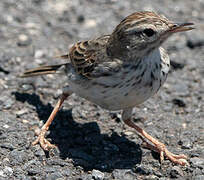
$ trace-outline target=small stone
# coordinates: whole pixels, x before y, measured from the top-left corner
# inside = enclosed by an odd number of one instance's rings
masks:
[[[173,61],[171,61],[170,64],[172,68],[176,70],[179,69],[183,69],[185,65],[184,64]]]
[[[134,134],[132,131],[126,131],[123,133],[127,136],[130,136]]]
[[[6,124],[2,126],[4,127],[2,128],[8,129],[9,127],[10,126]]]
[[[182,169],[178,166],[173,166],[170,172],[171,178],[177,178],[181,176],[183,176],[183,172]]]
[[[142,165],[138,165],[134,168],[134,172],[137,173],[144,175],[149,175],[153,172],[152,171],[150,167],[145,167],[147,166],[140,164]]]
[[[102,171],[97,170],[93,169],[95,170],[92,170],[92,176],[94,179],[95,180],[103,180],[104,178],[104,173],[100,172]]]
[[[23,90],[26,91],[30,90],[34,87],[30,84],[23,84],[22,87]]]
[[[5,166],[4,171],[5,174],[7,174],[7,176],[11,176],[13,173],[13,169],[11,167]]]
[[[80,15],[77,17],[77,21],[80,23],[83,23],[85,19],[86,18],[82,15]]]
[[[193,176],[201,175],[202,174],[202,170],[199,168],[195,168],[195,171],[194,169],[192,175],[193,173]]]
[[[96,22],[96,21],[92,19],[88,19],[85,23],[85,27],[87,28],[91,28],[95,27],[97,23]]]
[[[204,159],[198,158],[199,157],[194,157],[190,159],[191,164],[195,167],[197,167],[204,168]]]
[[[35,56],[34,54],[35,58],[41,58],[45,56],[45,55],[44,51],[40,50],[36,50],[35,52]]]
[[[28,158],[27,154],[23,151],[20,151],[16,149],[16,150],[11,151],[10,156],[10,160],[13,162],[11,163],[15,165],[24,163],[24,161]]]
[[[120,114],[116,113],[111,112],[109,113],[112,119],[113,119],[118,123],[121,121],[118,115]]]
[[[70,176],[71,172],[69,168],[68,170],[66,167],[66,169],[62,171],[62,174],[65,176]]]
[[[200,30],[196,31],[197,32],[193,31],[192,31],[189,36],[189,34],[187,34],[188,39],[187,42],[187,46],[192,49],[198,47],[204,46],[204,37],[200,35],[204,32]]]
[[[42,173],[41,172],[41,169],[36,167],[34,168],[28,168],[27,171],[28,175],[31,176],[38,174]]]
[[[1,148],[9,149],[11,151],[15,149],[16,148],[13,144],[9,143],[8,143],[4,142],[6,143],[1,143]],[[5,159],[6,159],[6,158],[5,157]],[[9,161],[9,160],[8,159],[8,161]]]
[[[151,176],[146,176],[145,179],[148,180],[158,180],[158,177],[154,175],[149,175]]]
[[[3,108],[6,109],[10,109],[14,103],[14,102],[10,97],[6,96],[1,95],[3,96],[0,97],[0,101],[3,105]]]
[[[192,140],[185,138],[187,139],[183,139],[178,142],[178,144],[180,144],[182,149],[191,149],[193,146],[192,142],[190,141]]]
[[[5,74],[9,74],[10,72],[1,67],[0,68],[0,72],[3,72]]]
[[[47,162],[48,165],[53,166],[53,165],[58,166],[68,166],[69,163],[61,159],[53,158],[51,160],[50,158]]]
[[[5,173],[1,170],[0,173],[0,177],[6,177]]]
[[[23,115],[23,114],[27,113],[28,110],[26,109],[22,109],[18,111],[16,111],[16,115],[19,116]]]
[[[28,36],[24,34],[20,34],[18,37],[18,40],[17,45],[20,46],[26,46],[30,45],[32,41]]]
[[[39,148],[34,154],[36,155],[34,156],[40,157],[45,156],[45,152],[41,149],[43,148]]]
[[[48,173],[52,173],[56,171],[56,167],[50,166],[45,166],[44,169],[45,172]]]
[[[176,99],[176,98],[172,100],[173,104],[174,104],[180,107],[185,107],[186,105],[183,100],[179,99]]]

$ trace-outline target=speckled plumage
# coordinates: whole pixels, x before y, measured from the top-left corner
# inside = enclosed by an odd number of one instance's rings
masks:
[[[185,165],[186,156],[182,155],[175,155],[169,152],[165,146],[136,125],[131,120],[131,115],[133,107],[142,103],[156,93],[165,81],[168,73],[170,64],[168,55],[163,48],[160,47],[165,40],[174,33],[194,29],[189,25],[194,25],[191,23],[177,24],[170,21],[164,17],[152,12],[136,12],[127,17],[116,27],[111,35],[102,36],[96,39],[76,43],[70,50],[68,54],[61,57],[68,59],[67,63],[61,65],[47,66],[41,67],[26,71],[23,75],[23,77],[54,73],[63,65],[69,86],[64,88],[62,96],[56,106],[45,125],[42,128],[37,140],[32,144],[40,143],[45,150],[53,146],[46,140],[44,136],[56,114],[65,99],[70,95],[74,93],[108,110],[123,110],[122,115],[123,121],[129,126],[135,129],[142,136],[153,144],[145,143],[150,148],[159,152],[162,161],[164,155],[173,162],[178,164]]]
[[[106,109],[111,110],[119,110],[133,107],[137,105],[142,103],[157,92],[161,86],[165,82],[169,69],[169,58],[164,49],[160,48],[154,51],[148,56],[143,59],[138,60],[134,61],[125,61],[118,59],[113,59],[95,66],[93,71],[89,74],[89,78],[82,78],[78,73],[74,73],[76,69],[72,67],[74,66],[67,65],[67,74],[69,87],[68,90],[76,93],[80,96]],[[110,57],[105,57],[108,59]]]

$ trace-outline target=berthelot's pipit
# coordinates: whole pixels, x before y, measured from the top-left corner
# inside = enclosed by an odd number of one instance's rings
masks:
[[[168,151],[164,144],[160,142],[135,124],[131,120],[132,109],[137,105],[141,104],[157,92],[164,83],[170,68],[170,62],[169,57],[165,50],[160,46],[166,39],[175,33],[192,30],[193,23],[174,23],[166,18],[153,12],[136,12],[127,17],[116,27],[111,35],[107,35],[91,40],[79,42],[73,45],[68,54],[60,57],[67,59],[67,63],[57,65],[45,66],[29,70],[24,73],[21,77],[26,77],[54,73],[59,70],[63,66],[65,70],[63,71],[66,76],[69,85],[64,88],[61,96],[49,118],[42,128],[40,133],[33,145],[39,143],[44,150],[48,150],[55,146],[45,139],[45,135],[56,114],[59,110],[64,100],[73,93],[111,111],[122,110],[122,118],[125,124],[135,129],[145,140],[146,146],[155,151],[159,152],[161,161],[164,159],[164,155],[173,162],[185,166],[187,157],[184,155],[176,155]]]

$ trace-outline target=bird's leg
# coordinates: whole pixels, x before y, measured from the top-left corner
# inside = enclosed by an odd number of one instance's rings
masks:
[[[124,123],[128,125],[128,126],[133,128],[144,138],[145,138],[153,144],[148,143],[145,139],[144,143],[146,147],[152,150],[157,151],[160,155],[160,161],[162,162],[164,159],[164,155],[171,161],[175,163],[175,164],[186,165],[187,162],[186,161],[187,157],[186,156],[182,154],[180,155],[176,155],[168,151],[164,144],[160,142],[156,139],[154,138],[146,132],[141,128],[136,125],[136,124],[131,121],[131,115],[132,109],[126,109],[128,110],[124,110],[122,116]]]
[[[41,129],[40,133],[39,133],[38,137],[32,144],[32,145],[36,145],[38,142],[44,150],[48,150],[52,148],[55,148],[56,146],[52,144],[47,140],[45,139],[45,135],[48,130],[50,125],[55,117],[57,113],[61,107],[65,99],[70,95],[72,94],[70,93],[64,92],[61,96],[53,110],[48,119]]]

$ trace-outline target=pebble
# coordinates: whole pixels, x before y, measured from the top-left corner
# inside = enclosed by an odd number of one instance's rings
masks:
[[[33,86],[30,84],[23,84],[22,87],[23,90],[26,91],[33,89]]]
[[[174,104],[180,107],[185,107],[186,105],[183,100],[179,99],[176,99],[176,98],[172,100],[173,104]]]
[[[2,128],[8,129],[10,126],[6,124],[2,126],[4,127]]]
[[[20,46],[26,46],[30,45],[32,41],[28,36],[24,34],[20,34],[18,37],[17,45]]]
[[[45,156],[45,150],[44,152],[42,148],[38,148],[36,152],[35,153],[34,152],[35,156],[40,157]]]
[[[151,176],[147,176],[146,175],[145,180],[158,180],[158,177],[154,175],[149,175]]]
[[[202,30],[197,29],[196,31],[193,31],[189,34],[187,34],[187,39],[188,37],[187,42],[187,46],[192,49],[199,47],[204,46],[204,36],[200,35],[204,33],[204,31]]]
[[[66,169],[62,171],[62,174],[65,176],[70,176],[71,172],[71,170],[66,167]]]
[[[178,142],[181,144],[181,148],[184,149],[191,149],[193,146],[192,141],[190,139],[186,138],[182,139]]]
[[[20,151],[16,149],[10,152],[10,159],[12,162],[12,164],[17,165],[18,164],[22,164],[28,157],[28,155],[24,152],[26,151]]]
[[[204,168],[204,159],[198,158],[199,157],[194,157],[190,159],[191,164],[195,167],[197,167]]]
[[[152,169],[148,166],[141,164],[139,165],[138,165],[134,168],[134,172],[140,174],[145,175],[149,175],[153,173]]]
[[[53,166],[45,166],[44,169],[46,173],[50,173],[55,172],[58,168],[59,167]]]
[[[41,170],[42,171],[40,167],[38,168],[39,167],[35,167],[31,168],[28,168],[27,171],[28,175],[31,176],[39,174],[41,174]]]
[[[6,109],[10,109],[11,107],[14,103],[14,101],[10,98],[7,97],[7,99],[4,103],[4,108]]]
[[[13,173],[13,169],[11,167],[5,166],[4,171],[6,175],[7,173],[7,176],[11,176]]]
[[[123,133],[127,136],[133,136],[131,135],[136,134],[131,131],[126,131]]]
[[[104,178],[104,173],[100,172],[102,171],[97,170],[93,169],[95,170],[92,170],[92,176],[94,179],[95,180],[103,180]]]
[[[45,54],[43,50],[36,50],[35,53],[34,57],[37,58],[41,58],[45,56]]]
[[[18,111],[17,110],[15,114],[18,116],[20,116],[27,113],[29,111],[26,109],[22,109]]]
[[[97,24],[95,20],[93,19],[90,19],[86,20],[84,25],[86,29],[87,28],[92,28],[96,26]]]
[[[3,72],[5,74],[9,74],[10,72],[1,67],[0,68],[0,72]],[[2,80],[2,82],[3,82],[3,81]]]
[[[178,166],[173,166],[171,170],[170,169],[170,174],[171,178],[179,178],[179,177],[184,175],[182,169]]]
[[[0,107],[6,109],[10,109],[14,103],[13,99],[12,99],[9,97],[5,95],[6,96],[1,95],[3,96],[0,96]],[[4,107],[1,107],[2,106]]]
[[[184,64],[173,61],[170,62],[172,68],[175,70],[179,69],[183,69],[185,65]]]
[[[6,177],[6,175],[3,170],[0,170],[0,177]]]
[[[83,23],[85,21],[85,17],[83,15],[79,15],[77,18],[77,20],[79,23]]]

